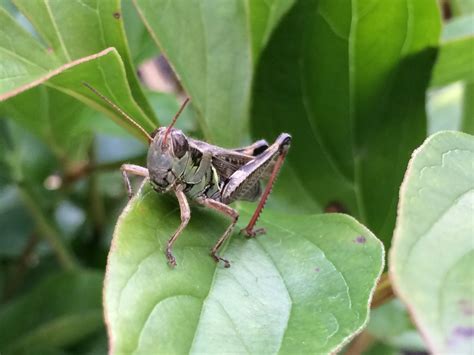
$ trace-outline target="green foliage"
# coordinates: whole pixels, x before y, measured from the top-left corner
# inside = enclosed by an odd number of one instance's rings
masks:
[[[459,80],[474,81],[474,68],[473,64],[474,60],[474,34],[470,36],[458,39],[450,40],[443,44],[433,75],[431,85],[434,86],[443,86]]]
[[[392,246],[392,234],[397,223],[390,269],[400,299],[377,309],[360,339],[376,339],[366,353],[397,353],[403,350],[455,351],[466,354],[472,344],[472,289],[466,276],[472,267],[472,222],[472,197],[467,189],[472,188],[472,136],[454,132],[436,134],[417,150],[405,174],[410,155],[429,134],[444,129],[474,131],[472,8],[466,0],[451,0],[450,8],[455,17],[442,24],[437,0],[340,1],[328,0],[173,0],[68,0],[1,0],[0,5],[0,226],[0,352],[7,353],[104,353],[108,343],[113,353],[217,353],[228,352],[269,353],[326,353],[338,351],[367,326],[371,301],[385,258],[380,238],[388,251]],[[221,253],[233,263],[230,270],[214,263],[207,253],[230,221],[193,205],[191,223],[175,244],[178,267],[169,269],[162,249],[179,224],[179,208],[174,198],[155,194],[146,182],[116,221],[126,201],[118,168],[125,162],[144,164],[146,155],[145,135],[82,84],[89,83],[136,120],[147,132],[169,123],[185,94],[193,100],[176,124],[189,136],[227,147],[250,143],[251,138],[272,141],[281,131],[294,136],[289,155],[259,223],[268,233],[250,241],[235,232]],[[175,93],[144,91],[136,73],[153,77],[139,65],[149,58],[152,64],[162,52],[179,80]],[[241,216],[237,230],[245,226],[256,204],[236,203]],[[110,339],[106,339],[102,314],[104,305]],[[396,207],[404,173],[405,177],[397,220]],[[106,262],[104,302],[100,296]],[[350,215],[328,215],[321,212],[342,212]],[[160,72],[161,80],[174,74]],[[423,344],[418,329],[428,341]]]
[[[247,133],[252,80],[257,62],[262,50],[279,20],[292,4],[294,0],[273,0],[264,2],[239,0],[217,2],[212,0],[200,1],[191,1],[137,0],[136,4],[140,15],[152,32],[153,38],[179,75],[184,87],[192,98],[194,106],[198,109],[201,127],[207,139],[216,144],[228,147],[239,145]]]
[[[474,83],[474,66],[472,65],[474,52],[474,29],[472,25],[474,20],[474,14],[467,13],[449,20],[443,30],[440,54],[434,69],[431,84],[434,89],[430,90],[428,103],[429,123],[429,134],[442,130],[461,130],[470,134],[474,133]],[[445,85],[454,83],[446,87]]]
[[[472,347],[472,330],[474,326],[472,315],[472,298],[474,290],[469,274],[474,270],[474,246],[472,242],[474,223],[472,217],[474,213],[474,137],[458,132],[442,132],[432,136],[414,153],[401,188],[398,218],[390,261],[390,269],[397,292],[410,308],[417,324],[424,334],[430,348],[439,353],[468,353]]]
[[[305,1],[299,2],[277,30],[262,57],[255,87],[253,132],[255,136],[273,136],[282,131],[291,131],[296,142],[288,162],[309,195],[324,207],[336,201],[370,227],[388,246],[393,228],[397,193],[410,152],[421,143],[425,135],[426,119],[424,111],[424,99],[439,33],[439,21],[436,3],[432,1],[391,1],[381,7],[375,2],[361,2],[353,8],[330,0],[317,2]],[[387,42],[386,33],[391,33],[391,40]]]
[[[194,211],[192,220],[175,249],[178,266],[172,270],[167,264],[163,248],[179,222],[179,213],[176,204],[156,195],[147,184],[126,208],[118,222],[109,259],[105,291],[105,307],[114,349],[118,353],[148,353],[155,351],[162,353],[219,353],[223,352],[276,353],[314,352],[327,353],[335,350],[366,322],[368,310],[367,300],[383,265],[383,248],[373,234],[353,219],[343,215],[300,216],[267,212],[260,220],[268,234],[264,237],[249,241],[235,234],[224,253],[232,264],[230,269],[218,267],[208,255],[208,250],[229,222],[224,218],[217,218],[207,211]],[[252,210],[242,209],[242,219],[249,220]]]
[[[43,86],[39,86],[14,97],[5,103],[2,108],[3,113],[17,122],[28,130],[39,137],[48,144],[51,149],[59,159],[63,159],[66,155],[71,158],[74,155],[81,157],[81,149],[78,149],[84,141],[84,149],[90,139],[86,138],[90,131],[91,122],[87,122],[90,116],[89,110],[84,113],[84,105],[82,105],[75,99],[56,90]],[[33,121],[31,117],[37,117]]]
[[[455,15],[458,15],[468,13],[474,13],[474,3],[470,0],[453,0],[451,5],[453,11]]]
[[[373,311],[367,328],[371,335],[375,337],[380,341],[397,349],[410,349],[418,351],[422,351],[426,349],[420,336],[417,332],[411,321],[405,306],[398,300],[394,300],[379,307]]]
[[[70,1],[66,6],[60,1],[50,2],[42,1],[34,2],[18,1],[17,5],[28,16],[48,47],[39,42],[28,33],[5,11],[0,8],[0,21],[4,24],[0,30],[0,46],[5,49],[0,52],[0,60],[2,64],[2,83],[0,87],[0,98],[8,98],[30,88],[45,82],[50,86],[77,98],[96,109],[98,104],[102,109],[133,132],[137,131],[115,113],[98,98],[81,85],[84,81],[93,85],[107,96],[117,102],[146,129],[153,129],[155,125],[153,118],[149,118],[135,101],[141,102],[144,109],[148,107],[143,96],[130,62],[121,21],[113,16],[120,9],[117,1],[93,1],[87,7],[78,1]]]
[[[96,331],[102,327],[101,293],[102,283],[102,275],[96,272],[86,271],[57,274],[46,279],[26,295],[16,300],[0,310],[0,351],[7,353],[18,353],[27,352],[33,349],[39,354],[43,349],[59,348],[77,341]]]

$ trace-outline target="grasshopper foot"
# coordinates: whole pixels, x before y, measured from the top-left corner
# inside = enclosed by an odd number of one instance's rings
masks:
[[[245,228],[241,230],[240,233],[245,235],[248,238],[254,238],[260,235],[265,234],[266,234],[266,230],[263,228],[251,229]]]
[[[168,261],[168,263],[173,269],[177,265],[175,257],[174,257],[170,248],[167,248],[166,252],[165,253],[166,257]]]
[[[217,263],[219,263],[219,261],[222,261],[224,263],[224,267],[227,268],[231,267],[230,266],[230,262],[227,260],[217,255],[211,251],[211,254],[210,254]]]

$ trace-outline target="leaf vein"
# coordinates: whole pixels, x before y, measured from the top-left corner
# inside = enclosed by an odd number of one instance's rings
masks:
[[[222,304],[218,299],[214,299],[214,300],[220,307],[224,312],[226,316],[229,320],[234,330],[242,344],[248,353],[250,354],[251,352],[244,340],[243,336],[242,335],[237,328],[237,327],[234,321],[230,315]]]
[[[165,297],[159,300],[148,314],[148,315],[140,330],[136,346],[132,353],[135,354],[139,347],[143,334],[143,332],[146,328],[147,323],[148,323],[153,312],[160,304],[169,299],[171,299],[183,297],[187,297],[195,299],[201,300],[201,298],[191,295],[187,294],[175,294],[177,295],[173,295]]]
[[[44,3],[46,7],[49,16],[54,29],[60,42],[61,47],[66,57],[69,62],[73,60],[72,59],[68,51],[61,34],[58,28],[57,24],[50,7],[49,0],[45,0]]]
[[[342,172],[334,156],[330,152],[323,140],[316,127],[314,127],[315,123],[314,115],[310,108],[310,104],[308,100],[308,94],[306,90],[306,83],[305,79],[306,77],[304,69],[305,64],[304,60],[298,61],[298,68],[300,72],[299,78],[301,78],[300,83],[302,94],[301,96],[304,110],[306,114],[304,115],[309,125],[315,139],[319,144],[323,153],[327,158],[329,163],[337,174],[341,177],[342,181],[351,187],[354,188],[353,182],[348,179]]]
[[[400,267],[400,274],[406,265],[409,265],[408,260],[410,259],[413,252],[415,248],[421,241],[426,239],[429,234],[435,227],[439,223],[441,218],[446,214],[467,194],[471,192],[474,192],[474,188],[469,188],[460,194],[454,199],[453,203],[449,205],[445,208],[441,210],[441,211],[433,220],[434,222],[430,224],[430,226],[423,232],[418,234],[417,239],[413,245],[410,248],[406,255],[405,262],[399,263]]]

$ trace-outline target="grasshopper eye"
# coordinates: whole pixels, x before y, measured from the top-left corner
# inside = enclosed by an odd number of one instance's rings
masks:
[[[178,158],[182,158],[189,149],[188,141],[187,141],[186,137],[182,134],[175,134],[177,135],[173,135],[172,139],[173,143],[173,151],[176,157]]]

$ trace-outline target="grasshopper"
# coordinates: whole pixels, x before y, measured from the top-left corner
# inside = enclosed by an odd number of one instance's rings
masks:
[[[264,228],[254,228],[257,222],[290,146],[292,136],[283,132],[271,146],[264,140],[260,140],[248,146],[236,149],[227,149],[188,137],[181,131],[173,127],[180,114],[189,100],[185,100],[168,127],[160,127],[150,134],[146,131],[118,106],[86,82],[84,85],[97,95],[133,125],[138,128],[149,143],[146,168],[138,165],[122,164],[121,169],[129,198],[133,195],[128,173],[147,178],[153,189],[159,193],[174,192],[180,207],[181,223],[167,243],[165,254],[170,267],[176,266],[176,260],[173,254],[173,246],[180,235],[190,221],[191,215],[188,199],[194,200],[198,204],[217,211],[231,218],[230,224],[212,248],[210,254],[216,262],[222,261],[226,268],[231,266],[229,262],[217,253],[230,236],[239,217],[239,213],[228,205],[237,200],[255,201],[261,198],[248,224],[241,232],[250,238],[265,233]],[[261,179],[269,179],[262,193]]]

